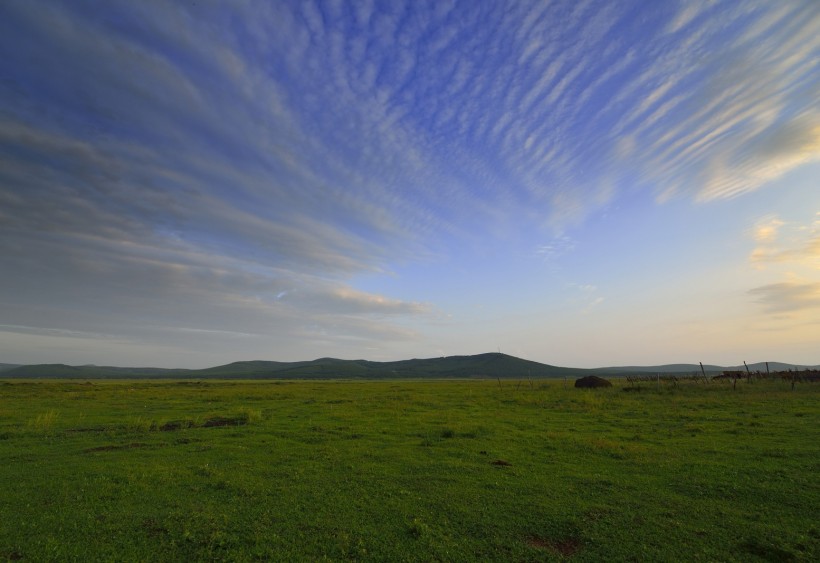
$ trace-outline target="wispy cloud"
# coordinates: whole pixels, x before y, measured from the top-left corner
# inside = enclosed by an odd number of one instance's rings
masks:
[[[285,343],[304,333],[340,342],[349,336],[416,338],[402,323],[425,317],[435,307],[404,296],[379,295],[356,289],[357,276],[384,272],[406,263],[459,254],[463,245],[479,248],[503,236],[532,248],[532,241],[556,237],[535,252],[552,263],[575,248],[571,237],[559,235],[632,189],[707,202],[742,195],[820,157],[820,110],[817,105],[820,5],[815,1],[722,3],[566,2],[483,3],[475,8],[453,2],[344,3],[310,0],[248,4],[109,2],[100,5],[58,2],[4,2],[0,7],[0,69],[0,258],[4,264],[2,315],[20,326],[147,336],[149,324],[177,333],[211,330],[266,335]],[[760,263],[813,254],[816,240],[807,235],[803,246],[767,247],[753,259]]]
[[[565,255],[570,253],[576,248],[577,244],[573,239],[565,235],[561,235],[554,238],[549,242],[538,247],[535,252],[536,255],[546,262],[552,262]]]
[[[580,315],[589,315],[599,306],[605,301],[605,298],[599,294],[599,289],[596,285],[590,284],[569,283],[567,286],[571,293],[568,298],[568,302],[573,308],[580,307]]]
[[[597,306],[604,302],[605,298],[599,296],[590,301],[582,311],[582,314],[586,315],[591,313]]]
[[[809,226],[785,222],[776,217],[767,217],[759,221],[755,226],[752,233],[758,244],[750,256],[750,260],[756,267],[763,267],[768,264],[779,263],[794,266],[802,264],[814,269],[820,270],[820,212]]]
[[[768,243],[776,240],[778,231],[785,223],[775,216],[768,216],[759,220],[754,227],[752,233],[755,240],[760,243]]]
[[[793,281],[764,285],[748,291],[766,311],[772,313],[786,313],[803,311],[820,307],[820,282],[801,282]]]

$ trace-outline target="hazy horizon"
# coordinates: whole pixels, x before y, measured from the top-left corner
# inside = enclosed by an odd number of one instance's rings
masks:
[[[10,2],[0,3],[0,265],[0,363],[203,368],[249,359],[292,361],[329,357],[382,361],[497,352],[556,366],[581,367],[694,363],[734,366],[768,357],[808,365],[820,364],[820,103],[820,2],[646,2],[642,1],[400,2],[286,1],[270,3]]]

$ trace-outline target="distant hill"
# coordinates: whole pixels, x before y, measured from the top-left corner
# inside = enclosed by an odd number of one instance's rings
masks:
[[[780,371],[814,369],[820,369],[820,365],[811,366],[791,364],[779,362],[768,362],[769,371]],[[749,363],[748,367],[751,372],[759,371],[762,372],[766,372],[766,362],[758,362],[754,363]],[[730,366],[723,369],[734,370],[745,371],[746,367],[742,364],[738,366]]]
[[[616,375],[629,374],[652,373],[664,373],[668,374],[675,373],[683,373],[696,372],[700,373],[700,364],[665,364],[667,365],[647,366],[627,366],[598,368],[591,370],[601,374]],[[708,373],[719,373],[728,368],[715,365],[704,365],[704,370]]]
[[[613,376],[646,373],[672,374],[679,373],[701,373],[700,364],[667,364],[655,366],[630,366],[597,368],[590,371],[600,374]],[[820,366],[812,366],[789,364],[778,362],[768,362],[770,372],[778,371],[814,369],[820,369]],[[705,364],[703,367],[707,374],[716,374],[726,371],[745,371],[746,367],[742,364],[738,366],[721,366]],[[766,372],[766,362],[748,363],[748,367],[751,372]]]
[[[345,360],[333,358],[322,358],[310,361],[290,362],[262,361],[242,361],[220,366],[197,370],[164,369],[158,368],[122,368],[90,365],[82,366],[71,366],[63,364],[47,364],[20,366],[2,372],[3,378],[165,378],[252,379],[342,379],[473,378],[523,378],[566,377],[587,375],[589,370],[551,366],[499,353],[488,353],[471,356],[455,356],[426,359],[416,359],[388,362],[377,362],[365,360]]]
[[[587,370],[552,366],[530,361],[499,353],[489,353],[470,356],[455,356],[426,359],[416,359],[386,362],[377,362],[365,360],[344,360],[333,358],[322,358],[311,361],[285,363],[261,361],[239,362],[189,373],[192,377],[306,379],[362,378],[371,379],[440,378],[457,378],[488,377],[492,378],[559,377],[587,374]]]
[[[20,367],[20,364],[14,364],[0,363],[0,372],[1,372],[18,367]]]
[[[628,366],[585,369],[553,366],[498,353],[383,362],[321,358],[310,361],[286,362],[257,360],[237,362],[199,370],[100,366],[93,365],[73,366],[62,364],[17,365],[1,364],[0,378],[134,379],[148,378],[159,379],[382,379],[432,379],[479,378],[506,379],[580,377],[588,375],[597,375],[613,377],[645,373],[671,374],[676,373],[700,373],[699,364],[671,364],[655,366]],[[793,369],[819,369],[818,366],[798,366],[777,362],[769,362],[769,370],[774,371]],[[730,366],[704,365],[707,374],[712,375],[727,370],[745,370],[744,366]],[[766,372],[765,362],[749,364],[749,370]]]

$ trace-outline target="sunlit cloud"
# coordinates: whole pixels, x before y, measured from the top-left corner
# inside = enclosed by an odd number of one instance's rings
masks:
[[[755,225],[752,233],[758,244],[750,256],[750,261],[757,267],[764,267],[768,264],[782,263],[794,266],[803,265],[815,269],[820,269],[820,219],[816,219],[809,225],[790,224],[782,221],[775,217],[770,217],[762,220]],[[820,212],[815,216],[820,217]]]
[[[758,221],[753,230],[753,236],[758,243],[769,243],[775,241],[777,236],[778,231],[785,223],[775,216],[769,216]]]
[[[769,313],[799,312],[820,307],[820,282],[799,282],[795,281],[770,284],[752,289],[749,292],[762,307]]]

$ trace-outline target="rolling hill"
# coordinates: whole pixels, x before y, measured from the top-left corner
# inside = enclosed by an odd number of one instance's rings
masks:
[[[322,358],[310,361],[288,363],[260,361],[237,362],[221,366],[189,372],[191,377],[306,379],[364,378],[369,379],[449,378],[489,377],[493,378],[558,377],[586,374],[588,370],[559,367],[534,362],[499,353],[488,353],[470,356],[455,356],[426,359],[416,359],[386,362],[377,362],[365,360],[344,360],[332,358]]]
[[[628,366],[597,368],[590,370],[599,374],[613,376],[648,373],[672,374],[701,373],[700,364],[667,364],[654,366]],[[811,369],[818,369],[820,366],[811,366],[790,364],[781,362],[768,362],[769,371],[784,371],[796,369],[800,370]],[[703,368],[709,374],[716,374],[726,371],[745,371],[746,367],[742,364],[737,366],[721,366],[704,364]],[[766,362],[748,363],[748,367],[751,372],[767,372]]]
[[[71,366],[63,364],[46,364],[19,366],[2,372],[4,378],[171,378],[256,379],[355,379],[476,378],[532,378],[579,376],[589,374],[589,370],[551,366],[499,353],[488,353],[471,356],[456,356],[426,359],[416,359],[386,362],[377,362],[365,360],[345,360],[333,358],[321,358],[311,361],[289,362],[265,361],[244,361],[198,370],[147,368],[127,368],[89,365],[83,366]]]
[[[683,373],[700,373],[699,364],[670,364],[655,366],[629,366],[588,369],[561,367],[530,361],[500,353],[486,353],[469,356],[456,356],[383,362],[321,358],[310,361],[286,362],[257,360],[236,362],[204,369],[170,369],[146,367],[115,367],[111,366],[51,364],[24,365],[0,364],[0,376],[4,378],[135,379],[145,378],[160,379],[436,379],[475,378],[509,379],[578,377],[588,375],[599,375],[613,377],[644,373],[678,374]],[[813,368],[819,366],[796,366],[779,362],[769,362],[770,371]],[[704,369],[711,375],[727,370],[745,370],[744,365],[727,367],[705,364]],[[749,364],[750,371],[766,371],[765,362]]]

